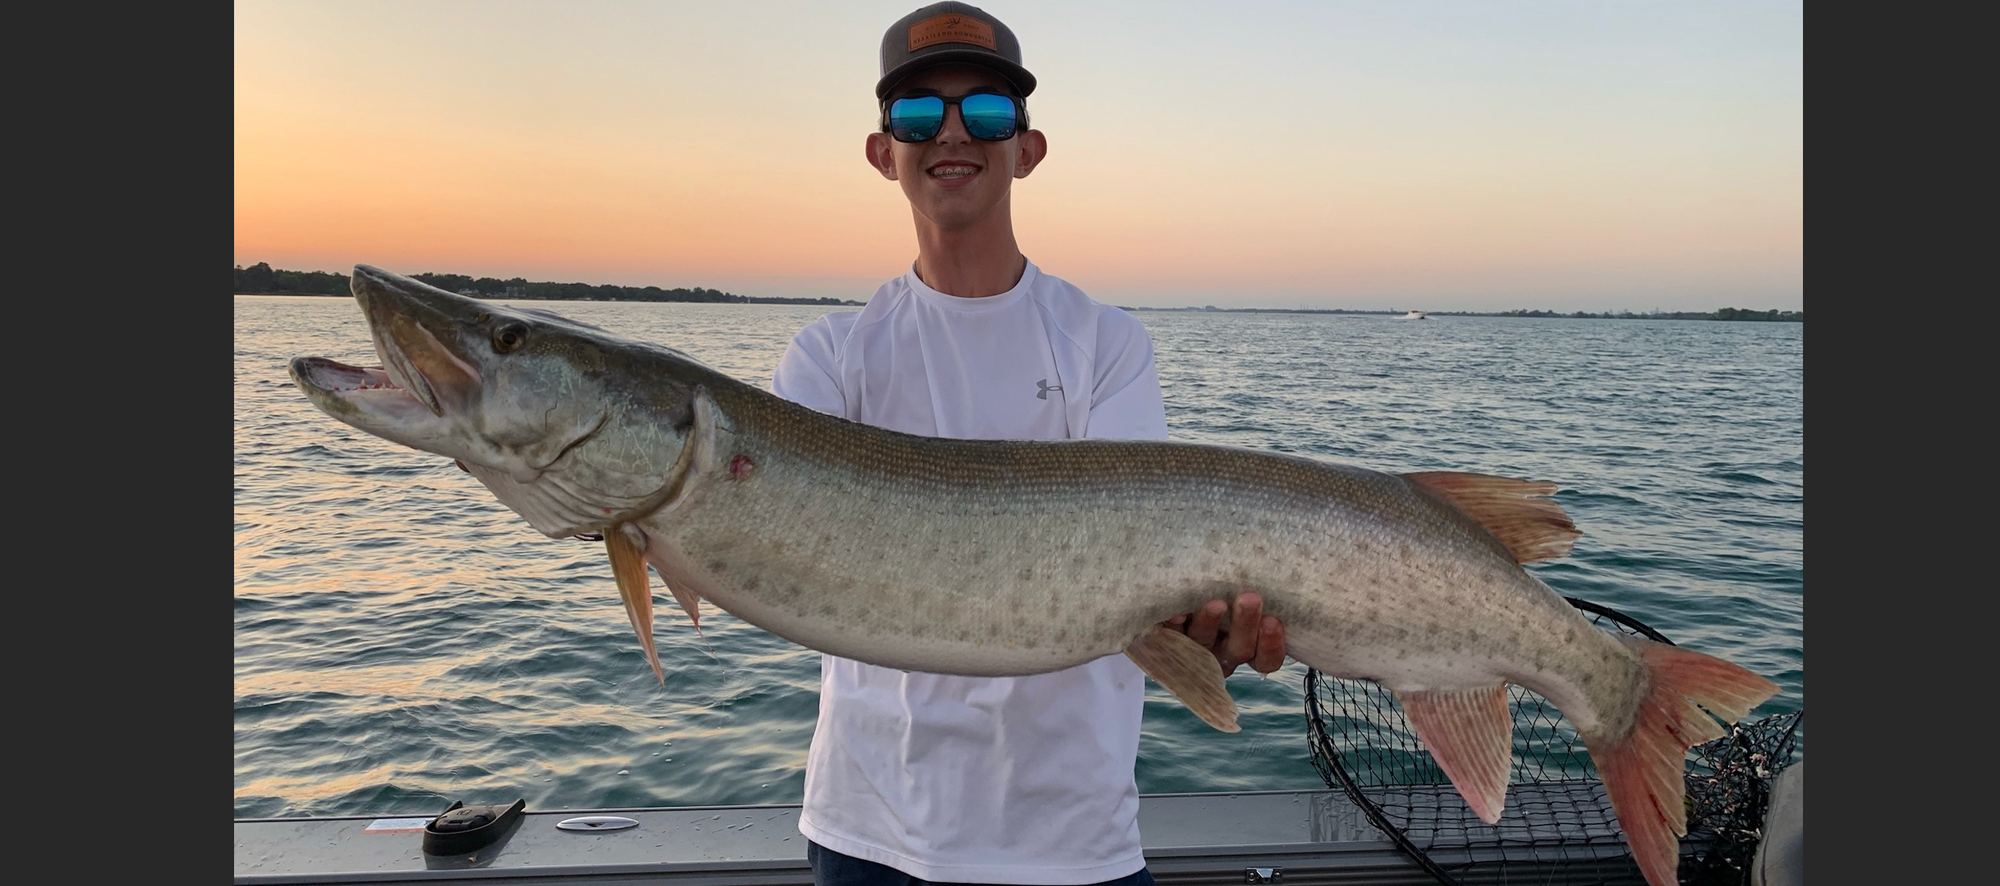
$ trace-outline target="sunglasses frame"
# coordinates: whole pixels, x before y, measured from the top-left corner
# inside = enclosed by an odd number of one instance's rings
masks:
[[[966,128],[968,136],[980,141],[994,142],[1005,141],[1012,138],[1028,128],[1028,118],[1024,100],[1018,96],[997,90],[979,90],[959,96],[951,97],[931,92],[922,92],[903,95],[883,101],[881,113],[881,131],[890,135],[895,141],[912,144],[926,142],[936,138],[941,131],[951,108],[958,106],[962,125]],[[983,138],[973,133],[969,125],[965,125],[962,104],[968,98],[987,95],[998,96],[1008,99],[1014,107],[1014,130],[1004,138]],[[943,102],[945,113],[939,117],[938,129],[925,138],[905,139],[899,137],[891,121],[891,110],[899,100],[934,98]]]

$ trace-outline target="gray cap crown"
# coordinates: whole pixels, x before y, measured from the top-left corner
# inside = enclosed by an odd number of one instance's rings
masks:
[[[894,84],[932,65],[955,63],[989,68],[1009,82],[1020,97],[1027,97],[1036,86],[1036,78],[1022,66],[1019,42],[1010,28],[989,13],[963,2],[939,2],[921,8],[896,21],[885,33],[881,47],[881,77],[875,90],[878,100],[885,99]]]

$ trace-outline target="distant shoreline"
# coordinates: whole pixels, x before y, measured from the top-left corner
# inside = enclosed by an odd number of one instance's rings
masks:
[[[743,303],[839,306],[861,306],[861,302],[824,297],[810,298],[749,297],[703,287],[666,289],[656,286],[633,287],[608,284],[596,285],[577,282],[563,283],[527,280],[519,277],[504,279],[429,272],[407,275],[430,286],[471,297],[489,299],[570,301],[701,303]],[[273,268],[261,261],[248,267],[234,267],[233,293],[241,295],[302,295],[348,297],[351,293],[348,275],[322,271],[297,271]]]
[[[1444,317],[1492,317],[1572,319],[1700,320],[1770,322],[1803,322],[1803,312],[1776,311],[1759,311],[1728,307],[1712,312],[1564,312],[1519,309],[1490,312],[1468,311],[1424,311],[1425,319]],[[1122,307],[1128,311],[1164,312],[1322,314],[1406,316],[1408,312],[1401,309],[1229,308],[1206,306],[1171,308],[1149,307]]]
[[[1518,310],[1492,312],[1458,311],[1426,311],[1427,318],[1452,317],[1489,317],[1512,318],[1645,320],[1703,320],[1729,322],[1803,322],[1803,312],[1766,311],[1726,308],[1716,312],[1668,312],[1646,313],[1618,312],[1569,312]],[[1161,307],[1119,305],[1119,309],[1130,312],[1191,313],[1244,313],[1389,316],[1402,317],[1408,312],[1400,309],[1282,308]],[[742,301],[716,302],[696,302],[667,299],[558,299],[502,296],[494,300],[576,302],[606,304],[641,302],[691,304],[701,303],[797,305],[837,307],[864,307],[864,302],[844,300],[737,296]],[[240,292],[233,295],[256,297],[301,297],[349,298],[346,294],[299,292],[254,293]],[[477,298],[496,298],[483,295],[470,295]]]
[[[607,284],[533,282],[520,278],[503,279],[452,274],[422,273],[409,276],[432,286],[476,298],[506,300],[545,301],[761,304],[862,307],[866,302],[826,297],[816,298],[751,297],[704,288],[629,287]],[[1452,317],[1516,317],[1581,319],[1707,320],[1803,323],[1803,311],[1755,310],[1726,307],[1710,312],[1563,312],[1523,309],[1500,311],[1420,311],[1427,318]],[[235,266],[234,295],[351,297],[347,275],[320,271],[277,270],[261,262],[249,267]],[[1413,313],[1405,309],[1281,308],[1231,308],[1210,306],[1173,308],[1118,306],[1124,311],[1364,315],[1401,317]]]
[[[579,299],[573,298],[540,298],[528,296],[496,296],[473,293],[459,293],[471,297],[486,300],[577,302],[610,304],[639,302],[648,303],[703,304],[760,304],[821,306],[838,307],[842,306],[861,307],[866,303],[850,300],[737,296],[731,300],[723,301],[659,298]],[[235,292],[235,296],[267,297],[352,298],[350,293],[296,292]]]

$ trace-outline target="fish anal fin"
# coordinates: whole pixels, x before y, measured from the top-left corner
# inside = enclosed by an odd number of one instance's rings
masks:
[[[1651,886],[1675,886],[1679,859],[1678,837],[1686,835],[1685,781],[1686,752],[1692,746],[1727,734],[1715,717],[1734,723],[1778,690],[1777,685],[1736,665],[1697,651],[1628,637],[1645,662],[1650,675],[1649,688],[1626,735],[1619,737],[1585,733],[1581,736],[1596,765],[1635,861]]]
[[[1512,554],[1518,564],[1566,556],[1581,533],[1564,510],[1548,497],[1557,490],[1553,483],[1466,472],[1416,472],[1401,475],[1410,483],[1445,500],[1488,530]]]
[[[615,579],[627,614],[648,661],[660,684],[664,685],[663,669],[658,659],[652,631],[652,595],[644,554],[644,535],[626,523],[606,529],[604,536]]]
[[[1229,733],[1239,732],[1236,707],[1224,684],[1225,675],[1219,662],[1211,651],[1179,631],[1158,627],[1140,636],[1125,649],[1125,654],[1148,676],[1165,688],[1205,722],[1218,730]]]
[[[1417,736],[1476,815],[1487,824],[1497,823],[1503,810],[1511,771],[1512,725],[1503,682],[1469,689],[1395,692]]]

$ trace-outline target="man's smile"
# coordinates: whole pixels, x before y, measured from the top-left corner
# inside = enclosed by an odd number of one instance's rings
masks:
[[[965,178],[976,174],[981,170],[978,165],[960,161],[952,160],[935,163],[927,170],[931,178],[947,180]]]

